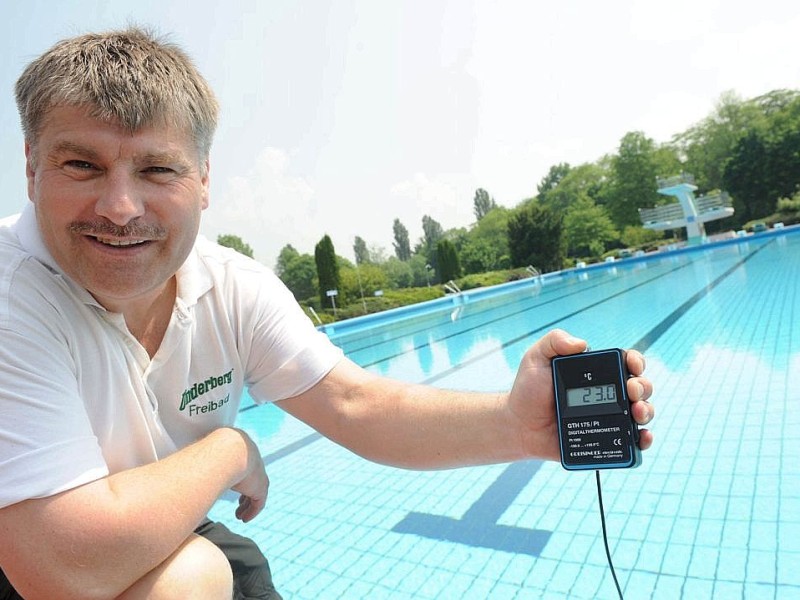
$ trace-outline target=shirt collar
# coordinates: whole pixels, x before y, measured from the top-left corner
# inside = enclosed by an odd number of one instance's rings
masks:
[[[177,281],[177,298],[185,307],[190,307],[196,304],[200,297],[213,287],[213,280],[209,269],[200,256],[202,246],[209,243],[204,237],[198,236],[188,257],[176,273]]]
[[[50,253],[43,240],[38,225],[34,205],[30,202],[22,211],[14,227],[17,236],[23,249],[43,264],[55,274],[65,280],[72,289],[89,304],[102,307],[87,290],[73,281],[70,277],[66,275]],[[199,235],[192,250],[184,263],[177,272],[177,296],[183,305],[187,307],[195,305],[200,297],[213,287],[213,281],[208,269],[199,256],[198,246],[208,242]]]

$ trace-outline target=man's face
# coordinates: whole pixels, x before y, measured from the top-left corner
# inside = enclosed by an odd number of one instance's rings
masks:
[[[132,134],[113,123],[99,121],[89,116],[85,110],[74,107],[56,107],[49,112],[34,147],[26,147],[29,198],[34,202],[40,231],[48,249],[61,268],[109,310],[120,312],[140,301],[145,305],[163,291],[190,251],[199,228],[201,211],[208,206],[208,177],[202,173],[197,150],[188,132],[168,125],[144,127]]]

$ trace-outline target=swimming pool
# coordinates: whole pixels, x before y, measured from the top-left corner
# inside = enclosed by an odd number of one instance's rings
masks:
[[[788,230],[715,246],[572,271],[447,300],[384,318],[337,325],[329,335],[353,360],[376,372],[401,379],[460,389],[496,390],[509,388],[523,351],[547,330],[558,326],[587,339],[593,347],[637,347],[648,356],[648,376],[656,383],[656,443],[637,470],[603,472],[603,491],[612,556],[626,598],[800,598],[800,276],[800,231]],[[402,471],[368,463],[333,444],[275,408],[244,406],[239,422],[263,447],[272,484],[265,513],[247,527],[234,523],[232,499],[219,500],[210,515],[255,538],[269,556],[276,584],[287,599],[382,598],[616,598],[616,592],[605,560],[593,473],[566,472],[558,464],[535,461],[431,473]]]

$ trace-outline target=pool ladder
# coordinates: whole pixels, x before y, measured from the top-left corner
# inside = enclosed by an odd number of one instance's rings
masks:
[[[450,280],[442,286],[445,288],[446,293],[457,294],[463,293],[462,291],[453,280]]]
[[[313,316],[319,325],[323,325],[323,323],[321,319],[313,307],[309,306],[307,307],[309,311]]]

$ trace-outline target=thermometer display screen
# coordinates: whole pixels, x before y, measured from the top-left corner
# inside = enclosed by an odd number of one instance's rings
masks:
[[[578,407],[617,402],[617,396],[616,385],[612,384],[606,384],[575,388],[566,389],[567,406],[572,407]]]

